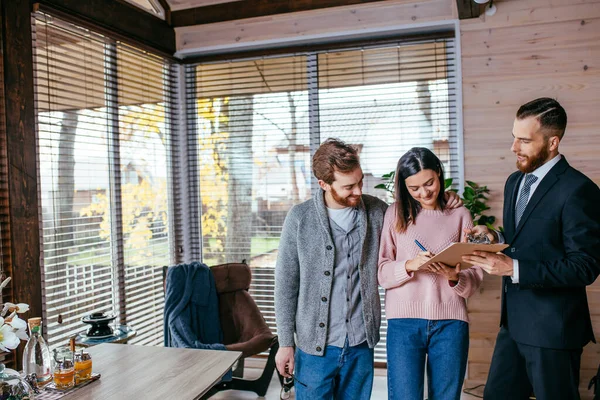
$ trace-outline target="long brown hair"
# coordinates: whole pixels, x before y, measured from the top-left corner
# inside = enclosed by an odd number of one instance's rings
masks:
[[[421,209],[420,203],[411,196],[406,186],[405,179],[422,171],[428,169],[435,171],[439,174],[440,188],[437,199],[438,204],[443,211],[446,205],[444,194],[445,181],[442,164],[438,157],[430,150],[426,148],[414,147],[407,152],[399,159],[395,173],[395,188],[394,192],[396,201],[396,223],[395,228],[397,232],[405,232],[410,223],[415,223],[417,215]]]

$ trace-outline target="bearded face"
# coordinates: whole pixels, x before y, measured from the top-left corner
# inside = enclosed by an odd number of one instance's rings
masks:
[[[331,195],[335,202],[345,207],[355,207],[359,204],[361,196],[353,194],[347,194],[345,197],[337,192],[332,185],[331,191]]]
[[[526,173],[530,173],[532,172],[545,163],[549,156],[549,152],[547,144],[547,140],[545,140],[545,144],[533,154],[528,155],[516,153],[517,157],[516,166],[521,172]]]
[[[514,138],[511,151],[517,156],[516,165],[519,170],[524,173],[530,173],[545,163],[550,158],[550,139],[541,131],[539,121],[534,117],[529,117],[521,120],[515,119],[513,127],[513,136]]]
[[[330,185],[322,181],[319,181],[320,186],[326,191],[325,200],[328,207],[334,208],[357,207],[361,200],[364,174],[359,166],[353,171],[348,173],[334,172],[334,180]]]

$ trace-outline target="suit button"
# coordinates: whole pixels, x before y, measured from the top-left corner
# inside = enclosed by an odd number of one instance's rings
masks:
[[[324,274],[326,276],[330,276],[330,272],[329,271],[325,271]]]
[[[322,302],[326,302],[327,300],[327,298],[325,297],[323,297],[321,298]]]
[[[321,322],[320,324],[319,322],[319,327],[323,328],[325,325],[325,324]]]
[[[321,352],[322,350],[320,346],[317,346],[316,349],[317,352]]]
[[[327,245],[326,248],[328,250],[332,250],[332,246],[331,245]]]
[[[514,253],[516,250],[513,246],[510,250],[510,251]]]

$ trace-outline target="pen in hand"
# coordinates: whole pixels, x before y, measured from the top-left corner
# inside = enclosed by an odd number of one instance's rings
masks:
[[[428,251],[419,241],[415,239],[414,241],[415,243],[422,251],[426,252]]]
[[[414,240],[415,244],[420,248],[422,252],[414,259],[407,262],[405,266],[407,271],[415,271],[421,268],[421,266],[429,260],[433,256],[418,240]]]

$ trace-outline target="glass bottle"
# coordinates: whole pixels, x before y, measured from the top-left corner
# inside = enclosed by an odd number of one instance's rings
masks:
[[[41,317],[27,319],[30,331],[30,337],[25,347],[23,355],[23,370],[25,375],[36,374],[36,383],[39,389],[52,381],[52,363],[49,349],[41,333]]]

